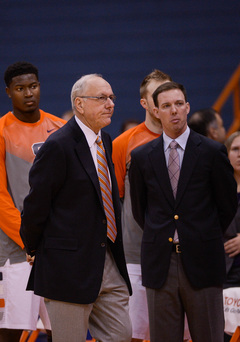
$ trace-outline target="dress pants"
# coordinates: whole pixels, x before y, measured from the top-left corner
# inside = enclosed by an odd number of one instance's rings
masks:
[[[103,278],[101,288],[98,297],[94,303],[90,304],[77,304],[45,299],[46,305],[50,318],[52,329],[53,342],[85,342],[88,328],[93,338],[102,342],[130,342],[132,334],[131,324],[129,316],[129,309],[128,305],[129,299],[129,294],[127,286],[124,280],[120,274],[110,251],[111,250],[107,250],[105,262]]]
[[[181,258],[181,253],[172,252],[171,260],[167,279],[163,287],[159,289],[153,289],[147,288],[147,294],[150,325],[150,338],[151,342],[182,342],[184,329],[184,316],[186,312],[190,333],[193,342],[223,342],[224,319],[223,310],[223,300],[222,287],[212,287],[200,289],[193,288],[186,277]]]

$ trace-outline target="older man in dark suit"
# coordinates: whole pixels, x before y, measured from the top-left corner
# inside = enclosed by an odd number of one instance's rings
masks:
[[[102,342],[127,342],[131,340],[131,326],[128,313],[128,301],[131,288],[126,268],[122,242],[119,196],[111,158],[111,138],[100,129],[110,124],[114,108],[115,97],[110,84],[97,74],[85,75],[74,84],[71,94],[72,105],[75,116],[60,130],[52,135],[41,148],[30,172],[30,194],[25,198],[22,218],[21,235],[30,259],[36,256],[27,289],[33,289],[36,294],[45,297],[53,332],[53,341],[85,342],[88,326],[93,337]]]
[[[226,229],[234,216],[237,206],[236,182],[233,177],[232,168],[227,157],[226,148],[221,144],[213,141],[190,130],[187,125],[187,116],[191,108],[186,97],[186,92],[183,86],[174,82],[168,82],[157,88],[153,95],[155,106],[154,113],[161,120],[163,128],[163,135],[149,143],[132,151],[132,161],[130,169],[130,179],[133,213],[136,220],[143,229],[142,252],[141,256],[142,266],[143,285],[147,287],[147,296],[149,308],[150,328],[150,336],[151,342],[181,342],[183,338],[184,312],[186,312],[191,336],[194,342],[222,342],[224,325],[223,312],[222,286],[225,276],[225,264],[222,234]]]

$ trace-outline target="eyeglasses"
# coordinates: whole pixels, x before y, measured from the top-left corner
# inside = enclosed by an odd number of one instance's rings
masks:
[[[76,97],[90,99],[95,99],[99,101],[104,104],[106,103],[109,98],[114,104],[116,100],[116,96],[114,95],[107,96],[103,95],[101,96],[78,96]]]

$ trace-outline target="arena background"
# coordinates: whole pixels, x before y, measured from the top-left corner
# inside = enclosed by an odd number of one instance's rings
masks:
[[[115,112],[110,126],[105,129],[115,138],[119,133],[121,123],[128,118],[144,120],[144,111],[139,102],[139,85],[146,74],[157,68],[171,75],[174,80],[185,85],[192,112],[201,108],[211,106],[215,101],[226,83],[240,62],[240,0],[204,0],[200,1],[180,0],[162,1],[114,0],[110,1],[52,0],[0,0],[0,115],[4,114],[11,109],[11,103],[5,93],[3,74],[8,65],[17,61],[27,60],[39,68],[41,87],[41,108],[60,117],[70,106],[70,93],[72,85],[81,75],[91,73],[101,73],[105,79],[109,81],[117,97]],[[232,121],[231,101],[227,102],[222,114],[227,129]]]

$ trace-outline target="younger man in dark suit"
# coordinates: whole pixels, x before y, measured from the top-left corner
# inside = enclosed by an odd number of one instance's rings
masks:
[[[134,217],[143,230],[142,250],[141,259],[143,284],[147,289],[150,325],[150,336],[151,342],[179,342],[183,340],[184,311],[186,312],[191,336],[194,342],[205,342],[207,337],[208,342],[223,342],[223,309],[222,286],[225,276],[225,265],[222,233],[226,230],[236,211],[237,206],[236,183],[233,177],[232,169],[224,146],[190,130],[187,125],[187,117],[190,107],[186,97],[186,92],[183,86],[174,82],[167,82],[157,88],[153,95],[155,106],[154,113],[161,120],[163,128],[163,135],[149,143],[136,149],[132,153],[132,161],[129,174],[130,180],[132,205]]]
[[[122,242],[119,193],[111,159],[112,147],[110,136],[100,130],[111,123],[115,98],[110,84],[97,74],[82,76],[74,85],[71,94],[72,106],[75,116],[60,130],[52,135],[41,148],[30,172],[30,194],[25,198],[22,219],[21,234],[28,253],[35,258],[29,282],[28,288],[45,298],[52,328],[53,342],[85,342],[88,326],[92,336],[102,342],[129,342],[131,338],[131,326],[128,311],[129,294],[131,287],[127,272]]]

